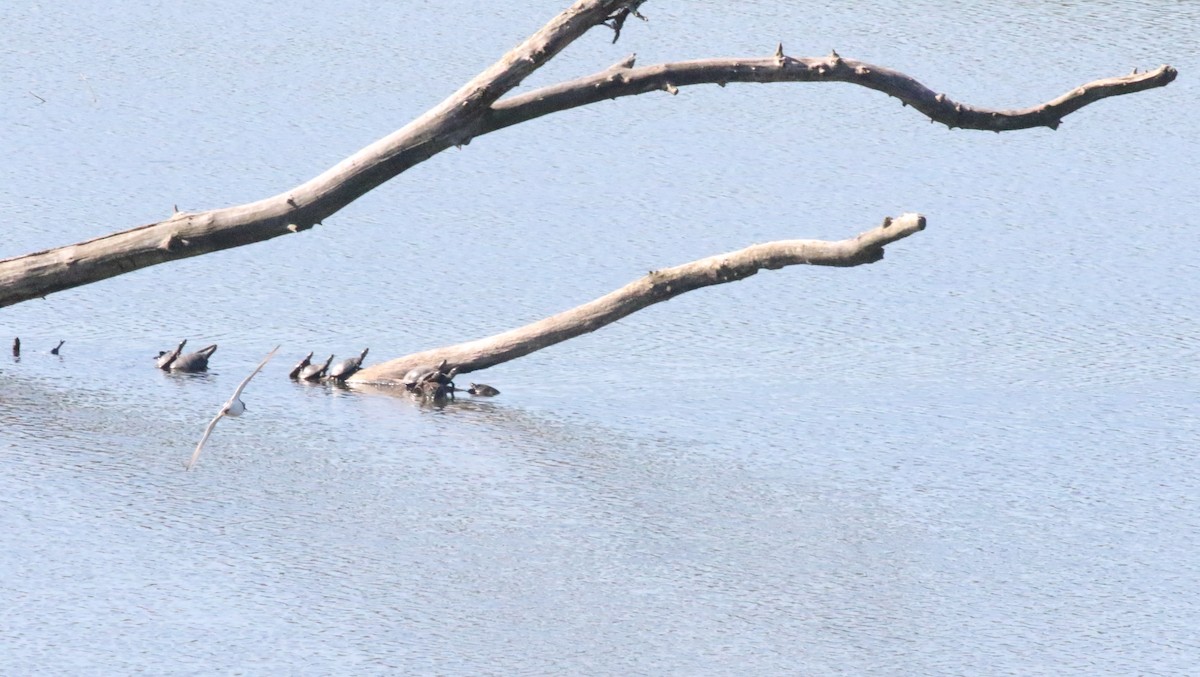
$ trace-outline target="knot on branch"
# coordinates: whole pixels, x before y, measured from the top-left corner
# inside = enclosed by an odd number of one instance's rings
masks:
[[[190,245],[189,241],[180,237],[177,233],[172,233],[162,240],[158,247],[167,252],[174,252]]]

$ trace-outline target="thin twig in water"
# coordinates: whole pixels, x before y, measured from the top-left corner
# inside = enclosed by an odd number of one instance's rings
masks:
[[[46,100],[35,93],[31,91],[28,92],[28,93],[39,100],[39,102],[43,104],[47,102]]]
[[[92,103],[94,104],[98,103],[98,98],[95,91],[92,87],[87,77],[82,73],[79,74],[81,80],[84,82],[92,96]]]
[[[233,394],[206,428],[191,458],[185,465],[185,469],[190,471],[198,459],[204,445],[207,441],[218,421],[225,416],[239,416],[245,410],[245,406],[240,399],[241,394],[248,383],[272,358],[280,346],[276,346],[238,386]]]

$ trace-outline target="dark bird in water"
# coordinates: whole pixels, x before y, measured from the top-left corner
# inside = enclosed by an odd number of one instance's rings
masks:
[[[170,368],[174,371],[186,372],[193,373],[207,370],[209,360],[211,356],[217,349],[217,345],[213,344],[194,352],[183,355],[177,358]]]
[[[156,363],[160,369],[180,372],[193,373],[207,370],[209,359],[217,349],[217,344],[210,345],[195,352],[181,355],[182,350],[186,342],[186,338],[172,351],[159,353]]]
[[[324,363],[320,365],[311,363],[302,368],[298,375],[298,379],[306,381],[317,381],[324,377],[335,355],[331,354]]]
[[[20,357],[20,340],[18,336],[18,338],[14,338],[12,346],[12,353],[14,357]]]
[[[339,382],[343,382],[348,378],[361,369],[361,366],[370,348],[365,348],[357,358],[349,358],[340,362],[329,369],[327,374],[327,378]]]
[[[65,342],[65,340],[60,340],[57,346],[49,352],[53,355],[60,355],[60,350],[62,346]]]
[[[156,366],[163,370],[169,370],[172,363],[178,358],[187,342],[185,338],[177,347],[170,351],[160,351],[156,359]]]
[[[500,394],[500,391],[490,385],[471,383],[467,391],[470,395],[490,397],[495,396]]]

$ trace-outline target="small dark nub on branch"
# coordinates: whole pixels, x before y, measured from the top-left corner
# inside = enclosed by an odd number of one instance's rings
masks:
[[[178,236],[178,234],[172,233],[160,243],[159,247],[165,251],[169,252],[173,252],[181,247],[185,247],[189,245],[189,241]]]
[[[610,70],[630,69],[635,65],[636,59],[636,53],[633,53],[622,60],[614,64],[610,68]]]

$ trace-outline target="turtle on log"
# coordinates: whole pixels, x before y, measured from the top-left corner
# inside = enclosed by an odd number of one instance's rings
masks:
[[[370,349],[366,347],[359,356],[355,358],[348,358],[329,368],[325,378],[341,383],[361,369],[362,363]]]

